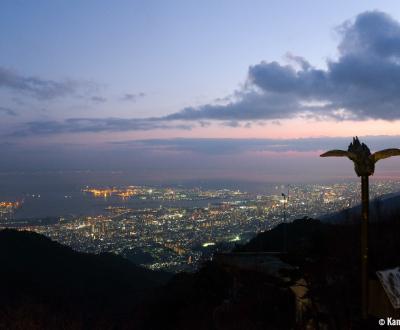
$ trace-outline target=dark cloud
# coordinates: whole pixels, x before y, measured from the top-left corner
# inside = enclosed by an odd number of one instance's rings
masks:
[[[218,138],[185,138],[163,139],[153,139],[110,142],[115,145],[135,147],[136,148],[162,150],[220,155],[241,153],[248,152],[261,152],[265,151],[282,152],[294,151],[301,152],[309,152],[336,149],[347,149],[348,145],[352,141],[352,137],[325,137],[321,138],[282,139],[240,139]],[[400,147],[400,136],[367,136],[360,139],[371,147],[371,150],[375,150],[393,147]]]
[[[173,125],[166,123],[159,122],[158,120],[144,119],[103,118],[71,118],[63,121],[36,121],[25,123],[21,129],[11,135],[16,136],[43,135],[50,134],[71,133],[94,132],[117,132],[141,130],[168,129],[177,129],[190,130],[193,126],[181,124]]]
[[[0,115],[3,114],[10,116],[18,116],[17,112],[9,108],[4,107],[0,107]]]
[[[169,115],[159,119],[166,120],[225,120],[229,121],[266,119],[283,118],[287,118],[287,112],[290,112],[290,108],[297,106],[296,99],[292,97],[282,98],[281,96],[273,95],[268,96],[253,92],[242,93],[244,94],[240,101],[233,101],[225,105],[205,105],[198,108],[190,107],[184,109],[180,112]]]
[[[51,99],[65,96],[73,94],[78,90],[82,83],[68,80],[66,81],[57,81],[44,79],[39,77],[22,75],[12,70],[0,67],[0,88],[4,88],[21,93],[26,93],[38,99]]]
[[[211,123],[206,121],[199,121],[200,128],[201,127],[207,127],[211,125]]]
[[[238,128],[239,127],[246,128],[250,128],[252,127],[252,123],[251,122],[241,123],[240,121],[234,120],[230,120],[232,121],[225,121],[219,124],[224,127]],[[262,126],[264,124],[262,123],[256,123]]]
[[[234,128],[241,127],[240,123],[237,121],[229,121],[227,122],[223,122],[222,121],[221,126],[230,127]]]
[[[98,103],[104,103],[108,100],[106,98],[99,96],[93,96],[89,99],[91,99],[91,101]]]
[[[141,92],[134,94],[130,93],[126,93],[122,98],[123,102],[124,101],[136,102],[139,98],[142,98],[146,96],[147,95],[143,92]]]
[[[204,120],[211,119],[228,121],[265,119],[274,120],[298,116],[321,119],[332,118],[338,120],[351,119],[355,120],[376,119],[392,120],[400,119],[400,27],[399,23],[386,14],[378,11],[360,13],[354,20],[346,22],[337,29],[341,38],[338,48],[338,60],[328,60],[326,69],[316,69],[304,58],[290,54],[285,55],[291,64],[284,65],[275,61],[263,62],[249,67],[247,86],[237,93],[238,99],[223,105],[208,104],[198,107],[190,107],[165,117],[164,120]]]

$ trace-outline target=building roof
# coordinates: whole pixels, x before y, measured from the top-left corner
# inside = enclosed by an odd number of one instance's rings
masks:
[[[378,271],[376,273],[389,299],[392,305],[396,309],[400,309],[400,267],[395,268]]]

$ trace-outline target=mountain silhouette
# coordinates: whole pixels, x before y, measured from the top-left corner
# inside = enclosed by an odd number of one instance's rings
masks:
[[[155,272],[136,266],[126,259],[110,254],[95,255],[76,252],[41,235],[30,232],[7,230],[0,231],[0,280],[2,285],[0,299],[0,329],[113,329],[214,330],[309,329],[323,328],[330,329],[362,329],[369,328],[361,322],[360,295],[360,232],[359,219],[355,216],[354,221],[330,223],[308,218],[299,219],[258,234],[246,244],[236,247],[232,252],[215,254],[212,260],[205,263],[195,273],[180,273],[173,276],[162,272]],[[400,266],[400,213],[394,209],[382,207],[379,212],[380,218],[370,224],[370,279],[376,280],[375,271]],[[377,319],[371,319],[369,324],[377,324]]]
[[[77,252],[68,247],[52,241],[46,237],[32,232],[9,230],[0,230],[0,282],[2,287],[0,297],[0,329],[104,329],[118,325],[123,325],[132,328],[136,323],[132,318],[133,308],[151,293],[153,289],[167,281],[171,277],[167,273],[151,271],[137,266],[124,258],[111,254],[104,254],[96,255]]]

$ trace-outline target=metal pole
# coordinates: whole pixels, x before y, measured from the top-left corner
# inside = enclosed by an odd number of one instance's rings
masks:
[[[286,196],[283,192],[282,194],[283,200],[284,213],[283,226],[283,236],[284,234],[283,241],[283,251],[284,253],[287,252],[287,235],[286,214]]]
[[[369,176],[374,174],[375,165],[379,160],[388,158],[394,156],[400,156],[400,149],[394,148],[381,150],[371,154],[370,149],[363,143],[361,144],[358,137],[354,137],[352,142],[349,146],[347,151],[343,150],[331,150],[320,155],[322,157],[346,157],[354,162],[355,170],[357,176],[361,177],[362,212],[361,229],[361,289],[362,317],[365,321],[368,316],[368,281],[368,238],[369,204]]]
[[[285,233],[284,242],[284,252],[287,252],[287,232],[286,215],[286,195],[284,198],[284,228],[285,232],[284,235]]]
[[[369,211],[369,176],[362,176],[361,179],[362,210],[361,229],[361,264],[362,298],[362,316],[364,320],[368,318],[368,233]]]

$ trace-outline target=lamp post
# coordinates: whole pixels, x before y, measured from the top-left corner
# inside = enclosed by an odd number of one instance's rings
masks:
[[[370,149],[363,143],[360,142],[357,136],[349,146],[347,151],[341,150],[333,150],[323,153],[320,157],[346,157],[353,161],[355,171],[358,177],[361,177],[361,192],[362,210],[361,233],[361,268],[362,314],[362,318],[365,319],[368,317],[368,233],[369,211],[369,176],[374,175],[375,165],[378,160],[400,155],[400,149],[385,149],[371,154]]]

